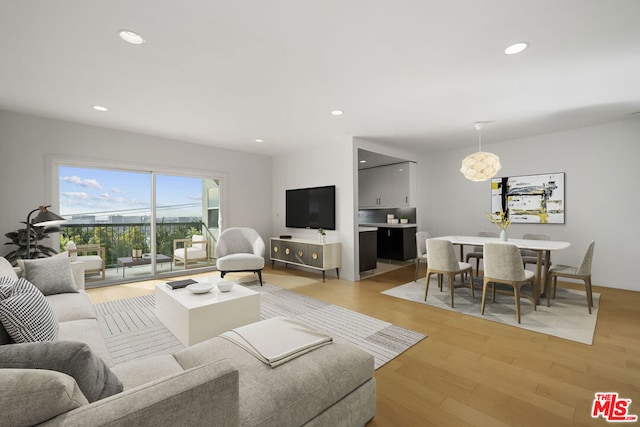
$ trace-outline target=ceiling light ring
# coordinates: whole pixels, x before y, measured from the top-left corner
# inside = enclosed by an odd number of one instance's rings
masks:
[[[146,43],[146,41],[141,35],[134,31],[125,29],[121,29],[118,33],[119,35],[125,42],[136,45],[140,45]]]

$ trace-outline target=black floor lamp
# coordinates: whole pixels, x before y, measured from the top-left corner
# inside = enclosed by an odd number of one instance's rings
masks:
[[[30,244],[32,227],[35,225],[44,226],[58,225],[66,221],[66,219],[46,209],[51,205],[42,205],[38,208],[33,210],[28,214],[26,222],[27,226],[27,230],[26,255],[27,259],[31,259]],[[31,215],[37,211],[39,211],[35,218],[31,219]]]

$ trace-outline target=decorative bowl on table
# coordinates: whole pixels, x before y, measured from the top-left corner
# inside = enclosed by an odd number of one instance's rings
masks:
[[[234,284],[233,282],[226,280],[220,280],[217,284],[217,286],[220,292],[229,292],[232,288]]]
[[[186,289],[195,294],[199,294],[206,293],[212,290],[214,286],[212,283],[206,282],[201,282],[197,283],[191,284],[186,287]]]

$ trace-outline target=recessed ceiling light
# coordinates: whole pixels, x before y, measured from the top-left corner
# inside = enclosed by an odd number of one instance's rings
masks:
[[[92,108],[96,111],[103,112],[107,112],[108,110],[108,108],[100,105],[93,105]]]
[[[345,113],[341,110],[335,110],[331,111],[331,114],[335,116],[340,116],[344,114]]]
[[[504,52],[505,54],[510,55],[519,53],[525,50],[528,46],[529,45],[525,42],[518,42],[507,47]]]
[[[265,141],[262,139],[255,139],[256,144],[257,143],[261,143]]]
[[[119,36],[125,41],[132,44],[139,45],[140,45],[146,42],[143,37],[135,32],[128,30],[122,30],[120,31],[119,32]]]

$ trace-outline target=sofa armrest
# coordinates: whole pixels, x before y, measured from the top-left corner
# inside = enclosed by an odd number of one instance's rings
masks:
[[[224,360],[199,366],[125,391],[107,398],[68,412],[52,419],[41,425],[60,426],[76,426],[80,427],[106,425],[127,427],[134,426],[182,425],[195,426],[239,426],[239,372]]]
[[[78,289],[85,289],[85,268],[84,263],[72,261],[71,264],[72,272],[74,279],[76,285]]]

